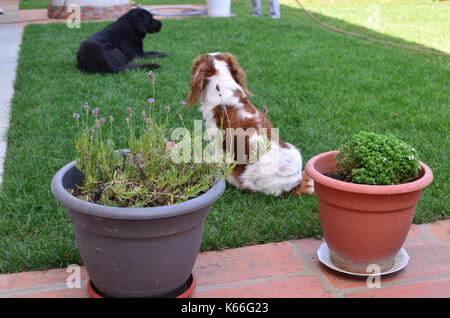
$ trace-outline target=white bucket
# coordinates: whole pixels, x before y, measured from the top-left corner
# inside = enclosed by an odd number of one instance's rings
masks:
[[[208,16],[211,17],[229,17],[231,14],[231,0],[207,0],[207,8]]]

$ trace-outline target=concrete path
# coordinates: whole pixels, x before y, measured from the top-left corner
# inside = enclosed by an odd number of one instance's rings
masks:
[[[16,71],[23,31],[23,27],[5,27],[0,24],[0,107],[0,184],[2,181],[4,159],[6,154],[7,142],[7,132],[9,124],[9,115],[11,102],[14,94],[14,84],[16,76]]]

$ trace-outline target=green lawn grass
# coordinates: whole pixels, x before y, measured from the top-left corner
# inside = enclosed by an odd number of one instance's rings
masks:
[[[450,177],[448,164],[450,107],[449,103],[450,65],[448,58],[428,55],[345,36],[326,30],[310,20],[297,9],[282,5],[282,20],[250,17],[250,1],[232,1],[236,17],[217,19],[195,18],[183,20],[166,20],[160,33],[147,37],[144,49],[174,53],[172,57],[155,61],[163,66],[155,71],[158,88],[156,98],[160,113],[168,103],[175,107],[188,93],[192,60],[199,54],[218,51],[234,53],[247,74],[249,89],[256,95],[251,99],[257,107],[268,106],[270,119],[280,130],[281,137],[301,149],[305,162],[316,154],[335,149],[351,135],[361,130],[395,134],[418,150],[420,159],[432,168],[435,178],[433,184],[424,191],[414,219],[415,224],[450,218],[448,191]],[[63,267],[80,261],[71,223],[64,210],[51,195],[50,182],[56,171],[74,158],[74,137],[77,129],[71,114],[80,111],[87,100],[92,107],[99,107],[101,116],[114,115],[117,123],[115,132],[119,138],[119,147],[125,146],[127,131],[124,120],[127,107],[133,107],[138,112],[146,106],[146,100],[152,95],[146,71],[131,71],[118,75],[86,75],[76,69],[76,52],[80,42],[94,32],[105,27],[108,23],[83,23],[81,29],[68,29],[65,24],[29,25],[24,32],[13,101],[3,182],[0,189],[0,273]],[[290,197],[276,198],[259,194],[243,193],[228,185],[224,194],[213,206],[205,227],[202,251],[308,237],[321,236],[316,197]],[[198,110],[186,108],[184,114],[186,124],[192,128],[192,120],[202,118]],[[327,17],[329,23],[340,23],[350,29],[356,27]],[[175,117],[170,124],[175,127],[180,124]],[[377,36],[402,41],[384,35]]]
[[[48,0],[20,0],[19,7],[19,9],[42,9],[47,7],[47,5],[51,2]]]
[[[339,27],[342,26],[346,27],[346,23],[349,23],[360,26],[357,31],[361,31],[365,32],[364,28],[383,34],[398,37],[416,44],[423,45],[450,53],[450,32],[445,30],[450,30],[450,3],[437,1],[386,1],[382,2],[378,1],[359,1],[355,2],[331,1],[301,0],[305,8],[315,13],[341,20],[343,22],[337,21],[332,25]],[[297,8],[298,5],[295,0],[280,0],[281,4]]]
[[[138,4],[147,5],[158,5],[187,4],[195,4],[199,3],[202,4],[206,3],[206,0],[142,0],[140,1],[134,1]],[[20,0],[20,9],[39,9],[46,8],[47,6],[50,2],[49,0]]]

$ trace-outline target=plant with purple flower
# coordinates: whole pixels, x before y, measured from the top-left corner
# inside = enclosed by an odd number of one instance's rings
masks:
[[[75,145],[77,155],[76,162],[77,168],[84,173],[83,185],[75,189],[72,194],[87,201],[110,206],[133,207],[141,207],[170,205],[191,199],[209,190],[218,180],[227,177],[234,165],[203,161],[197,162],[187,161],[179,162],[173,161],[172,151],[187,151],[182,147],[183,143],[176,143],[170,140],[167,135],[171,133],[173,128],[169,127],[169,116],[177,116],[185,127],[183,115],[179,113],[184,107],[187,102],[180,102],[180,108],[175,112],[171,112],[170,104],[165,107],[166,119],[162,122],[155,117],[155,77],[151,71],[148,75],[151,80],[153,88],[153,96],[147,99],[148,110],[142,110],[140,114],[127,107],[125,121],[114,121],[113,117],[109,116],[109,135],[102,134],[107,118],[98,118],[99,109],[95,108],[90,113],[88,104],[84,104],[86,126],[82,133],[78,133]],[[113,135],[113,122],[119,122],[119,126],[126,125],[129,132],[127,146],[129,151],[125,157],[116,150]],[[141,116],[141,128],[133,126],[133,116]],[[77,119],[77,124],[80,117],[79,113],[74,113],[73,118]]]

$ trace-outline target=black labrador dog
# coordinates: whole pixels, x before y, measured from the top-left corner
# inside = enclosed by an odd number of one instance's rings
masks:
[[[162,57],[169,56],[170,54],[159,52],[143,52],[143,40],[147,33],[155,33],[161,31],[162,23],[158,20],[154,19],[151,13],[145,9],[137,8],[129,11],[104,29],[94,34],[86,40],[81,43],[77,55],[78,63],[77,68],[88,73],[117,73],[126,70],[139,68],[154,69],[161,66],[157,64],[129,64],[130,60],[137,57]]]

